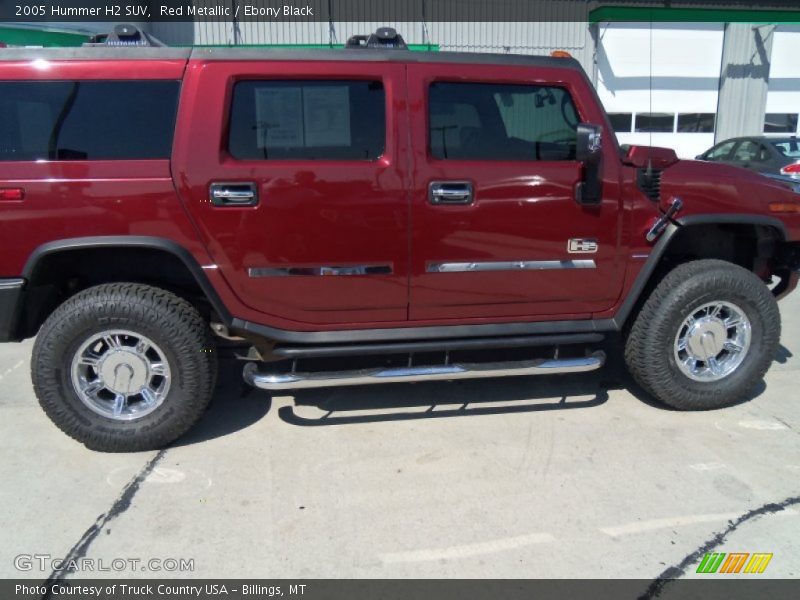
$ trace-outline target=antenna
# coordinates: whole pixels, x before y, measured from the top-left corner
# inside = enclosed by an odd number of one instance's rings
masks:
[[[653,143],[652,119],[653,111],[653,13],[652,6],[650,12],[649,35],[649,112],[651,116],[651,124],[649,134],[649,146],[652,147]],[[648,160],[651,164],[652,160]]]

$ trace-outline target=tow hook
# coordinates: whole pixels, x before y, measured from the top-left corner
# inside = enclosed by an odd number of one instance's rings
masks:
[[[651,227],[646,234],[646,240],[652,243],[661,235],[668,224],[677,213],[681,210],[683,203],[681,199],[676,197],[673,200],[670,206],[656,221]]]

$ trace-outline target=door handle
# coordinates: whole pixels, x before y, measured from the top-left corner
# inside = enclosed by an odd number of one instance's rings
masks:
[[[213,205],[218,206],[255,206],[258,202],[258,197],[256,184],[251,182],[218,182],[210,184],[210,200]]]
[[[450,204],[471,204],[473,201],[473,187],[471,182],[467,181],[434,181],[429,184],[429,194],[428,198],[430,203],[435,205]]]

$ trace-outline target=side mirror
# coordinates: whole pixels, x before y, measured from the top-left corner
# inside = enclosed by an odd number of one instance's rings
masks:
[[[576,160],[583,163],[582,174],[582,180],[578,183],[575,191],[576,201],[583,205],[599,205],[602,200],[602,130],[600,126],[584,123],[579,123],[576,130],[577,137],[576,142]]]
[[[576,131],[577,135],[576,160],[586,163],[599,161],[601,154],[602,131],[599,126],[585,123],[580,123],[577,127]]]

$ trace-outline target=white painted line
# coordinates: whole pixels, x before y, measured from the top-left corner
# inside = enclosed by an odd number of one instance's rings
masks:
[[[743,420],[738,423],[739,426],[743,428],[767,431],[775,431],[789,429],[784,425],[776,421],[756,420]]]
[[[0,380],[7,376],[15,370],[22,366],[24,362],[25,361],[21,360],[20,361],[10,368],[5,371],[1,374],[0,375]]]
[[[691,515],[672,517],[642,521],[616,526],[600,528],[600,531],[612,537],[616,537],[661,529],[701,523],[716,522],[724,522],[738,518],[743,513],[718,513],[714,514],[709,514]],[[774,514],[778,515],[793,516],[799,513],[793,509],[786,509]]]
[[[600,528],[600,531],[610,536],[615,537],[659,529],[700,523],[713,522],[722,522],[737,518],[741,514],[737,513],[719,513],[715,514],[707,514],[672,517],[635,522],[622,525]]]
[[[698,463],[696,464],[689,465],[689,468],[693,469],[693,470],[702,472],[705,471],[717,470],[726,468],[725,464],[719,463]]]
[[[196,469],[191,469],[184,471],[178,469],[163,467],[157,467],[141,482],[144,484],[181,484],[190,485],[195,487],[200,486],[208,488],[212,487],[212,479],[205,473]],[[126,481],[130,480],[131,476],[137,472],[134,467],[121,467],[111,471],[108,475],[106,480],[109,486],[116,488],[123,484]]]
[[[556,538],[550,533],[534,533],[525,535],[469,544],[439,548],[423,549],[405,552],[387,553],[379,556],[384,563],[397,563],[433,561],[443,559],[455,559],[494,553],[531,545],[553,542]]]

